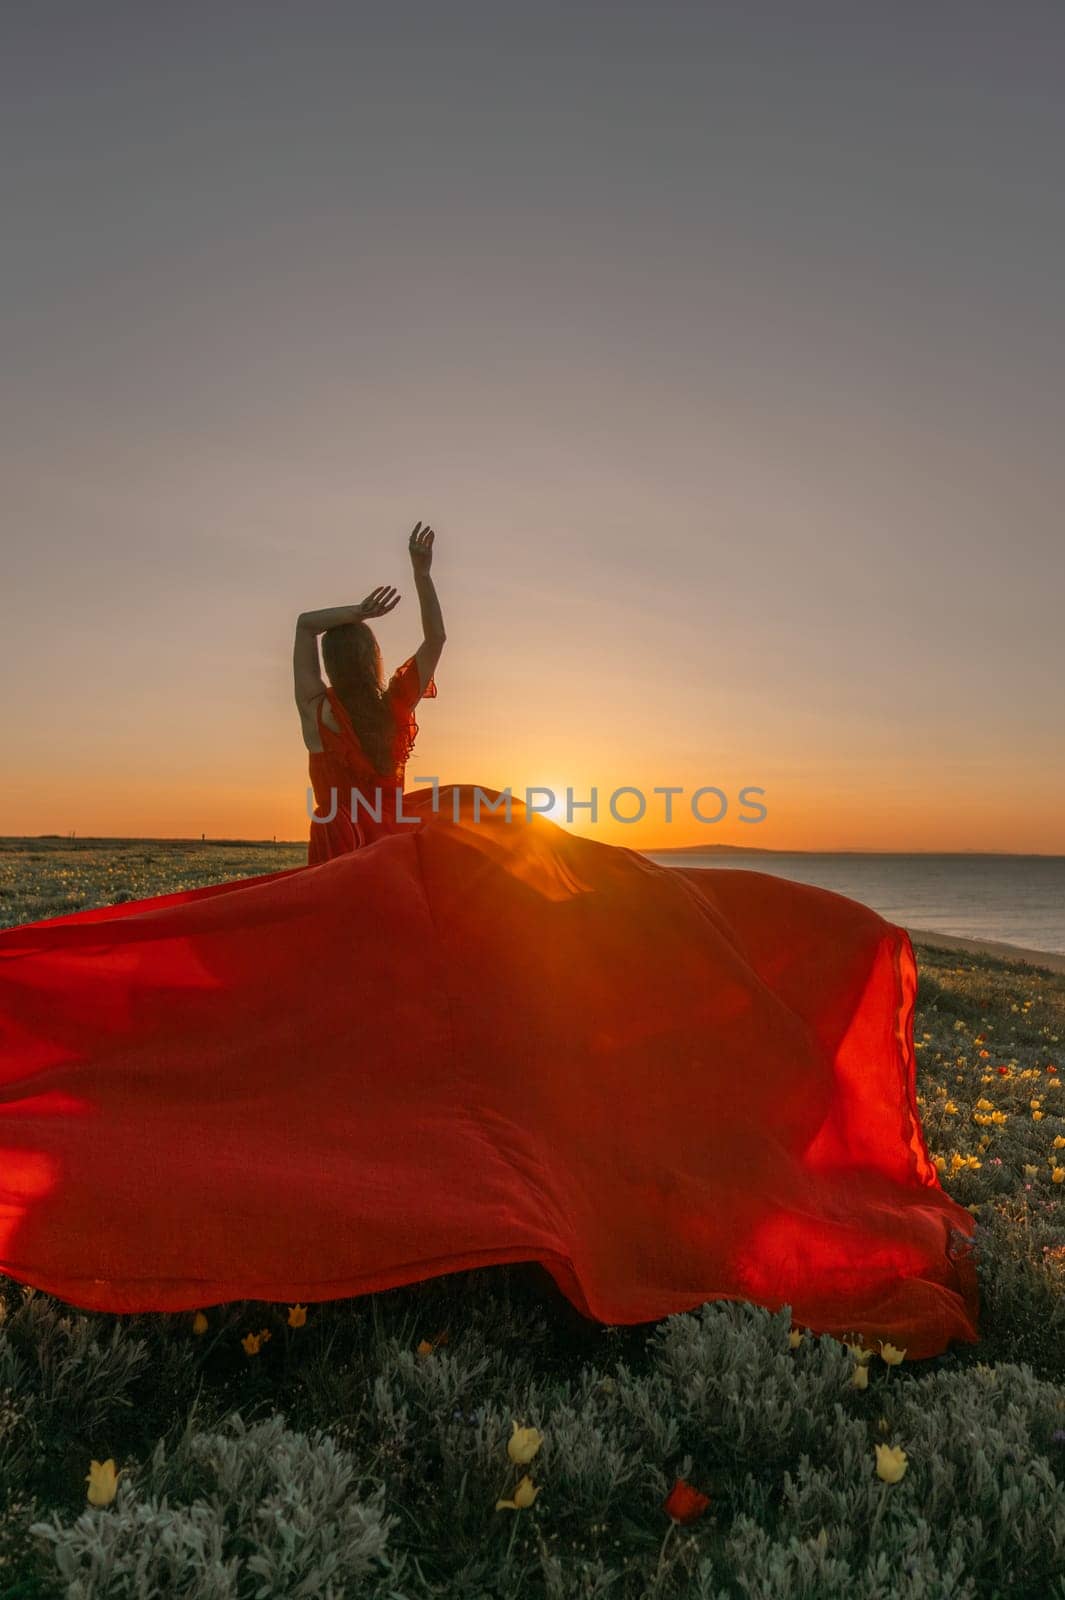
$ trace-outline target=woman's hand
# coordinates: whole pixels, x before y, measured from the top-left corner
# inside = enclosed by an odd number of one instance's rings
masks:
[[[382,616],[395,607],[401,598],[394,586],[377,586],[355,609],[359,621]]]
[[[433,551],[434,531],[427,523],[424,527],[419,521],[415,526],[410,536],[408,548],[412,565],[415,575],[428,574],[431,568]]]

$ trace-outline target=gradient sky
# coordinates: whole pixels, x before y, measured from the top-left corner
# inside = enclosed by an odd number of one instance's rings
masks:
[[[643,826],[579,830],[632,845],[740,842],[782,848],[1065,850],[1065,449],[1064,12],[1060,4],[318,4],[34,4],[0,22],[4,344],[0,461],[5,488],[0,833],[305,837],[306,760],[291,692],[291,630],[298,611],[360,599],[375,583],[397,582],[405,601],[378,629],[389,668],[420,638],[404,543],[418,517],[438,528],[436,576],[450,635],[407,780],[590,786],[764,787],[767,822],[666,825],[653,805]]]

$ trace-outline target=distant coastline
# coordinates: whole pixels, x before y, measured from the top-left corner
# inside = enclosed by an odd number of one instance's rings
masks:
[[[790,856],[880,856],[903,857],[922,856],[945,857],[983,857],[1017,859],[1041,859],[1054,860],[1065,859],[1065,852],[1028,852],[977,850],[947,850],[925,849],[892,850],[852,847],[819,850],[774,848],[761,846],[744,846],[715,843],[684,846],[654,847],[640,846],[640,853],[654,857],[665,856],[721,854],[748,854]]]
[[[889,850],[855,847],[816,850],[778,848],[717,843],[681,846],[634,846],[640,854],[650,857],[724,855],[746,855],[827,857],[852,856],[912,857],[917,856],[1057,860],[1065,859],[1065,852],[1030,852],[979,850],[947,850],[925,849]],[[46,833],[39,835],[0,835],[0,849],[32,845],[61,845],[67,848],[112,847],[118,845],[165,845],[175,847],[265,847],[289,848],[306,847],[306,838],[288,839],[198,836],[76,835]]]

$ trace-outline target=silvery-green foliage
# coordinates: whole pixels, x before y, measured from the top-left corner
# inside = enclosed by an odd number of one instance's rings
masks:
[[[130,1391],[150,1363],[147,1341],[131,1333],[121,1321],[72,1310],[37,1292],[24,1295],[22,1304],[0,1329],[0,1370],[8,1375],[15,1392],[32,1392],[37,1398],[41,1412],[52,1424],[90,1435],[103,1433],[118,1412],[131,1406]]]
[[[56,1513],[50,1522],[33,1523],[30,1533],[52,1544],[56,1571],[68,1600],[163,1600],[167,1595],[179,1600],[232,1600],[255,1591],[238,1588],[240,1557],[235,1554],[227,1558],[225,1520],[214,1507],[203,1503],[171,1507],[165,1498],[141,1502],[120,1482],[117,1500],[107,1510],[86,1509],[73,1524],[64,1524]]]
[[[615,1399],[616,1388],[613,1382],[605,1390],[598,1374],[585,1368],[575,1381],[552,1386],[551,1390],[531,1386],[522,1421],[541,1429],[545,1438],[534,1464],[549,1485],[553,1502],[571,1517],[599,1521],[630,1501],[642,1472],[642,1457]]]
[[[998,1583],[1043,1580],[1049,1572],[1065,1574],[1065,1488],[1056,1477],[1046,1454],[1052,1428],[1063,1423],[1062,1390],[1036,1378],[1028,1367],[1005,1363],[995,1367],[932,1374],[918,1385],[909,1385],[896,1406],[896,1425],[912,1462],[906,1476],[913,1509],[919,1508],[934,1527],[951,1526],[964,1535],[977,1571]]]
[[[18,1394],[10,1388],[2,1388],[0,1392],[0,1488],[10,1492],[20,1491],[38,1452],[38,1436],[35,1420],[36,1403],[31,1393]]]
[[[666,1318],[651,1338],[655,1383],[643,1406],[679,1418],[682,1444],[727,1465],[755,1461],[767,1466],[791,1462],[804,1450],[817,1458],[824,1442],[824,1418],[849,1383],[854,1360],[836,1339],[807,1339],[797,1352],[789,1350],[790,1307],[774,1313],[751,1304],[725,1301],[709,1303],[695,1311]],[[860,1427],[854,1424],[854,1449],[864,1436]],[[847,1420],[841,1410],[837,1423],[846,1430]]]
[[[606,1566],[600,1557],[586,1562],[563,1561],[549,1549],[541,1537],[539,1541],[540,1573],[545,1600],[611,1600],[621,1595],[624,1576],[618,1569]]]
[[[113,1596],[139,1600],[164,1600],[168,1596],[221,1600],[340,1600],[361,1583],[360,1594],[392,1594],[387,1578],[400,1569],[388,1556],[388,1535],[394,1519],[384,1515],[382,1490],[359,1498],[351,1456],[318,1430],[306,1434],[290,1431],[279,1414],[249,1427],[235,1412],[214,1432],[189,1427],[170,1454],[161,1440],[146,1467],[120,1479],[115,1502],[103,1510],[86,1509],[71,1525],[54,1513],[50,1522],[36,1522],[30,1532],[51,1544],[68,1600],[98,1600]]]
[[[953,1541],[945,1554],[916,1559],[900,1548],[886,1549],[853,1565],[836,1552],[835,1532],[804,1539],[768,1531],[742,1513],[735,1520],[726,1541],[724,1557],[715,1576],[708,1565],[701,1568],[690,1593],[699,1600],[729,1600],[738,1595],[745,1600],[975,1600],[979,1592],[974,1577],[965,1575],[965,1553],[959,1541]],[[726,1571],[732,1582],[722,1589],[718,1581]]]

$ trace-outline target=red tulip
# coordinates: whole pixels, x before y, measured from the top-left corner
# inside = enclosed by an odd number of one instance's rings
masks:
[[[709,1497],[704,1495],[684,1480],[677,1478],[671,1491],[663,1503],[663,1509],[674,1522],[685,1524],[693,1523],[702,1516],[709,1504]]]

